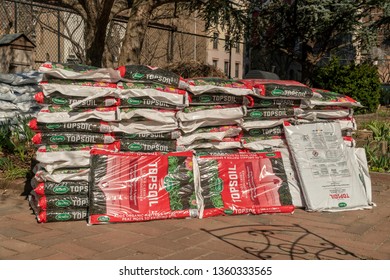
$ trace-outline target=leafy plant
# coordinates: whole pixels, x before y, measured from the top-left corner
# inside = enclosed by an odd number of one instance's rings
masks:
[[[0,152],[11,155],[16,155],[22,162],[26,162],[31,157],[33,150],[31,139],[35,133],[29,128],[28,123],[29,120],[24,118],[17,118],[16,122],[8,121],[0,125]]]
[[[342,65],[338,58],[333,58],[327,65],[317,68],[312,77],[313,85],[315,87],[326,89],[352,97],[361,103],[365,107],[354,111],[357,113],[368,113],[375,112],[378,108],[381,89],[381,85],[378,71],[376,67],[367,63],[359,64]]]
[[[368,163],[370,170],[376,172],[390,172],[390,158],[388,154],[382,154],[378,153],[378,147],[371,147],[367,144],[365,147]]]
[[[379,141],[386,141],[390,145],[390,122],[380,121],[375,120],[368,123],[367,126],[373,133],[373,136],[374,140]]]
[[[11,126],[12,126],[10,121],[9,121],[1,123],[0,126],[0,151],[5,152],[13,152],[14,145],[13,144],[11,140],[11,130],[12,132]]]
[[[0,158],[0,169],[3,170],[3,175],[5,179],[12,180],[19,178],[24,178],[28,174],[29,170],[28,168],[25,168],[17,166],[14,163],[11,159],[7,157],[2,157],[4,158]]]

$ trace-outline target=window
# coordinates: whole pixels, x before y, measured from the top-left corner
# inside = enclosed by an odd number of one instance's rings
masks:
[[[235,63],[235,76],[233,77],[238,78],[239,76],[239,72],[240,64],[239,63]]]
[[[236,50],[236,53],[240,53],[240,42],[236,42],[235,46]]]
[[[229,70],[229,61],[225,61],[224,64],[224,73],[229,77],[230,76],[229,73],[230,75]]]
[[[214,33],[213,36],[213,49],[218,49],[218,38],[219,34],[218,33]]]
[[[215,68],[219,67],[218,66],[218,59],[213,59],[212,63]]]

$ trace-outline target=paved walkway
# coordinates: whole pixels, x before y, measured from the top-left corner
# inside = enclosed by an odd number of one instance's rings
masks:
[[[252,216],[233,216],[198,219],[152,221],[140,223],[102,225],[89,226],[84,221],[38,224],[24,196],[14,195],[0,195],[0,259],[6,260],[59,259],[117,260],[122,259],[175,259],[184,260],[201,259],[205,260],[250,259],[270,259],[274,260],[307,259],[346,259],[350,260],[367,259],[390,260],[390,175],[377,175],[373,178],[373,200],[378,205],[374,209],[334,213],[308,213],[298,208],[293,214],[283,214]]]

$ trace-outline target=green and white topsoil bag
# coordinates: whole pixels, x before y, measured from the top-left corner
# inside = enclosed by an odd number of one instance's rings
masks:
[[[105,82],[110,82],[114,83],[119,81],[121,78],[120,73],[118,70],[111,68],[101,68],[79,64],[63,64],[51,62],[46,62],[41,64],[38,70],[44,74],[44,80],[48,77],[63,79],[86,80],[100,81]]]
[[[307,211],[327,211],[331,212],[362,209],[369,209],[372,207],[370,189],[366,188],[364,181],[364,175],[359,167],[354,148],[347,147],[343,139],[341,132],[340,124],[336,122],[323,122],[293,125],[287,122],[284,125],[285,135],[297,170],[306,204]]]

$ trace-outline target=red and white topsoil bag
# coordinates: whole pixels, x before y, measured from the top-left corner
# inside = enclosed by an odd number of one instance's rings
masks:
[[[90,66],[78,64],[63,64],[51,62],[46,62],[41,64],[38,70],[44,74],[44,80],[46,77],[50,77],[62,79],[87,80],[99,81],[106,82],[110,82],[114,83],[119,81],[121,78],[120,71],[112,68],[101,68]]]
[[[197,183],[201,192],[202,202],[200,205],[200,211],[199,218],[203,218],[221,215],[256,214],[271,213],[291,213],[294,209],[280,152],[273,152],[269,153],[243,153],[217,156],[213,155],[198,156],[197,160],[199,168],[199,175],[194,177],[200,180]]]
[[[165,154],[159,153],[140,153],[126,152],[114,153],[102,150],[91,150],[90,196],[89,224],[96,224],[143,221],[160,219],[196,217],[198,213],[197,195],[195,190],[193,166],[193,152],[174,152]]]
[[[342,136],[340,124],[336,122],[320,122],[295,125],[286,122],[284,126],[286,139],[290,149],[300,181],[306,205],[307,211],[327,211],[331,212],[362,209],[369,209],[372,207],[370,189],[366,188],[363,180],[364,176],[355,155],[355,149],[346,146]]]

